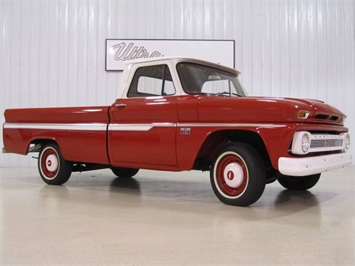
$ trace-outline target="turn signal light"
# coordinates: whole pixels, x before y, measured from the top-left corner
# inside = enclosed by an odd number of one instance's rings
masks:
[[[309,117],[310,113],[310,111],[302,110],[301,109],[298,113],[297,118],[302,119],[307,119]]]

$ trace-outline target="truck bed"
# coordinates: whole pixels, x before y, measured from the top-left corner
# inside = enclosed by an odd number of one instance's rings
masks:
[[[107,126],[109,122],[108,107],[96,106],[94,107],[75,107],[53,108],[15,109],[8,109],[5,113],[5,122],[3,130],[4,142],[4,147],[7,152],[16,153],[25,155],[28,153],[30,144],[35,144],[41,140],[55,141],[63,152],[63,156],[66,160],[75,162],[108,164],[109,162],[107,155]]]

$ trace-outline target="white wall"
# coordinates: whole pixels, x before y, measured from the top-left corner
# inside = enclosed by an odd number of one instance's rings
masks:
[[[19,107],[96,105],[110,105],[115,97],[121,74],[116,72],[105,72],[105,38],[128,38],[219,39],[234,39],[236,43],[236,68],[242,72],[242,80],[251,95],[285,96],[322,99],[344,111],[348,116],[346,124],[355,136],[354,116],[355,60],[355,5],[353,0],[318,0],[302,1],[290,0],[240,1],[222,0],[198,1],[194,0],[116,1],[21,1],[1,0],[0,5],[0,112],[6,108]],[[37,160],[17,155],[0,154],[0,167],[34,166]],[[2,115],[1,123],[5,122]]]

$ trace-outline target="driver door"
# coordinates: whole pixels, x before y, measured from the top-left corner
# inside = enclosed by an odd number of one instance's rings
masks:
[[[119,99],[111,106],[110,111],[111,122],[109,128],[109,152],[111,163],[115,166],[137,164],[137,168],[149,167],[149,165],[156,167],[165,166],[176,167],[177,163],[176,156],[176,145],[177,101],[174,85],[167,65],[141,67],[137,69],[133,78],[126,98]]]

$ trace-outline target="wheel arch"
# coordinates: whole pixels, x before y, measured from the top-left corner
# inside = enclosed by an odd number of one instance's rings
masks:
[[[206,138],[200,148],[197,154],[194,165],[194,169],[201,170],[208,170],[212,163],[216,155],[221,149],[227,145],[232,142],[239,142],[248,144],[256,149],[260,154],[267,165],[271,165],[270,158],[263,140],[259,134],[253,131],[249,130],[221,130],[210,133]]]
[[[34,152],[39,152],[42,147],[48,144],[53,143],[51,144],[56,144],[59,148],[60,150],[60,146],[58,142],[55,138],[43,137],[39,138],[35,138],[30,140],[27,146],[27,153]]]

